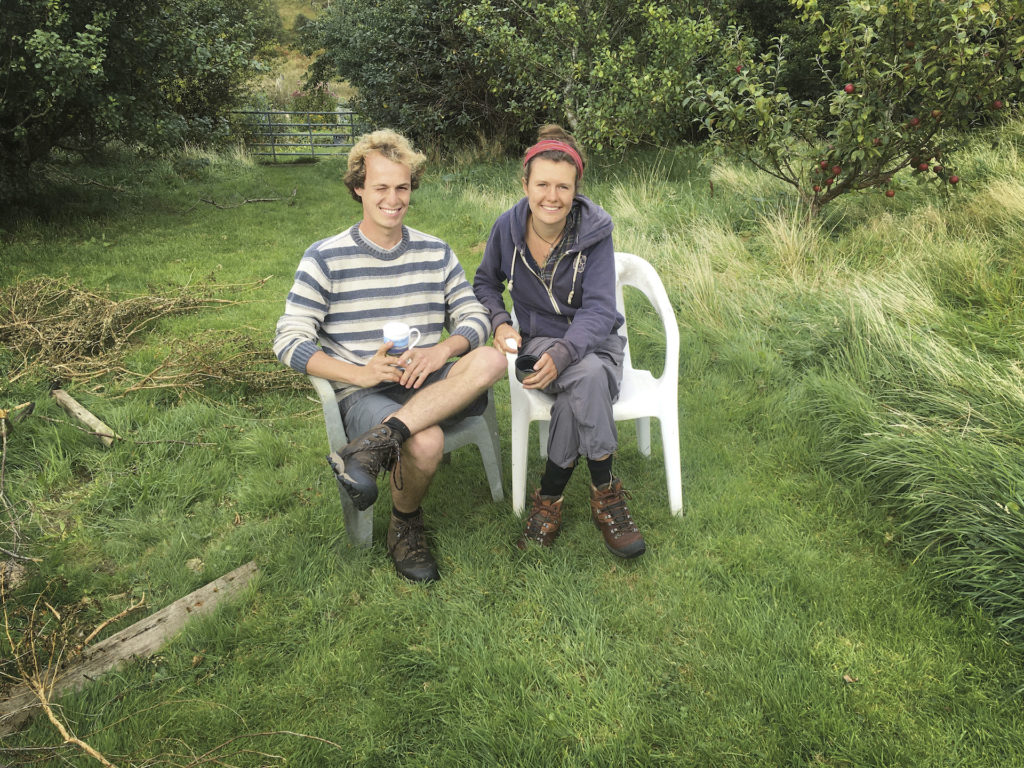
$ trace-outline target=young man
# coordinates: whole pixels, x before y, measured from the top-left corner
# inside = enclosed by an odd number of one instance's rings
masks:
[[[273,349],[280,360],[296,370],[334,381],[347,434],[358,436],[328,460],[359,508],[366,508],[376,500],[378,472],[391,470],[392,512],[386,544],[399,574],[415,582],[439,579],[436,563],[426,544],[420,505],[443,455],[443,421],[482,410],[487,389],[505,373],[505,356],[485,344],[490,332],[489,314],[476,298],[451,248],[443,241],[403,225],[412,190],[417,189],[425,160],[404,137],[388,129],[363,136],[350,152],[344,183],[363,208],[363,220],[344,232],[312,244],[302,258],[278,325]],[[399,358],[387,354],[393,343],[381,341],[383,326],[397,320],[421,331],[420,343]],[[440,332],[447,326],[451,334],[442,341]]]

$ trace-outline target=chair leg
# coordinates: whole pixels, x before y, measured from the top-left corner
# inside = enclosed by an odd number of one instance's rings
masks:
[[[502,486],[500,455],[500,441],[496,415],[492,396],[483,415],[484,421],[487,426],[487,438],[479,441],[478,445],[489,483],[493,501],[501,501],[505,498]]]
[[[684,515],[679,429],[678,422],[670,419],[660,420],[669,504],[672,515],[679,516]]]
[[[648,457],[651,455],[651,440],[650,436],[651,422],[650,417],[643,417],[635,420],[635,427],[638,450],[643,456]]]
[[[343,512],[345,528],[352,545],[367,548],[372,545],[373,523],[373,506],[369,507],[363,510],[358,510],[339,480],[338,486]]]
[[[511,451],[513,510],[516,515],[521,517],[525,508],[528,454],[529,424],[528,416],[524,413],[518,414],[513,410],[511,421]]]

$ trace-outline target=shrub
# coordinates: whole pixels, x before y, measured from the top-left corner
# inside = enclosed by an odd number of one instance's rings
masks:
[[[794,0],[803,10],[803,21],[816,25],[821,42],[821,73],[830,85],[829,94],[812,100],[799,100],[784,87],[785,75],[793,65],[791,41],[781,37],[771,50],[759,53],[756,41],[734,27],[721,37],[721,48],[732,53],[732,65],[694,79],[692,99],[703,115],[703,124],[715,140],[761,169],[794,186],[812,213],[842,194],[868,188],[884,188],[891,197],[893,175],[907,168],[920,183],[943,185],[960,181],[946,159],[971,127],[1003,111],[1021,90],[1021,61],[1024,56],[1024,18],[1008,13],[1014,2],[959,3],[948,0],[900,0],[887,4],[854,2],[835,7],[827,20],[815,0]]]
[[[313,81],[344,80],[358,90],[350,106],[372,125],[398,128],[419,143],[452,147],[476,140],[479,134],[497,138],[506,135],[506,109],[487,88],[467,32],[458,20],[466,4],[465,0],[355,0],[330,5],[316,21],[306,25],[305,46],[310,54],[322,49],[312,68]]]
[[[582,5],[562,0],[552,3],[531,2],[498,8],[491,0],[483,0],[463,13],[462,21],[476,37],[475,57],[485,65],[488,89],[506,105],[519,132],[529,134],[539,122],[556,121],[567,125],[594,149],[617,148],[643,141],[671,144],[693,136],[692,122],[685,114],[686,85],[713,59],[712,42],[715,22],[695,7],[624,0],[603,0]]]
[[[156,5],[118,0],[52,0],[46,4],[30,0],[11,0],[0,15],[0,62],[6,75],[0,94],[0,172],[0,197],[10,196],[23,189],[34,163],[46,158],[53,148],[91,149],[112,138],[158,147],[187,140],[202,141],[216,135],[220,118],[259,66],[258,59],[275,35],[279,22],[268,0],[172,0]]]

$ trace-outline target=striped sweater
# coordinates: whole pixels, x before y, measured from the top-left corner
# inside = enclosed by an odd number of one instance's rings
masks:
[[[471,350],[486,340],[491,330],[489,314],[477,300],[462,268],[451,248],[439,238],[403,226],[402,242],[385,252],[362,236],[357,226],[314,244],[305,251],[286,301],[285,312],[277,322],[274,352],[281,362],[305,374],[308,360],[319,349],[336,358],[361,365],[383,344],[382,329],[387,322],[399,320],[421,330],[420,346],[431,346],[441,341],[443,328],[468,339]],[[339,400],[358,389],[356,385],[333,382]]]

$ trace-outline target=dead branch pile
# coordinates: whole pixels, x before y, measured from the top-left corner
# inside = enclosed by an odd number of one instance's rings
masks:
[[[167,340],[163,345],[168,352],[163,363],[151,370],[135,371],[125,365],[125,354],[139,335],[162,318],[241,302],[216,297],[220,293],[261,287],[266,279],[246,286],[206,284],[176,288],[161,296],[147,295],[118,300],[82,289],[66,278],[40,277],[13,284],[0,292],[0,347],[7,347],[11,356],[8,382],[13,382],[26,375],[60,379],[82,383],[110,375],[115,389],[123,389],[123,393],[143,389],[163,388],[195,393],[214,382],[229,386],[240,386],[251,392],[305,388],[305,382],[279,365],[269,350],[268,340],[237,331],[225,332],[210,331],[191,339]]]

